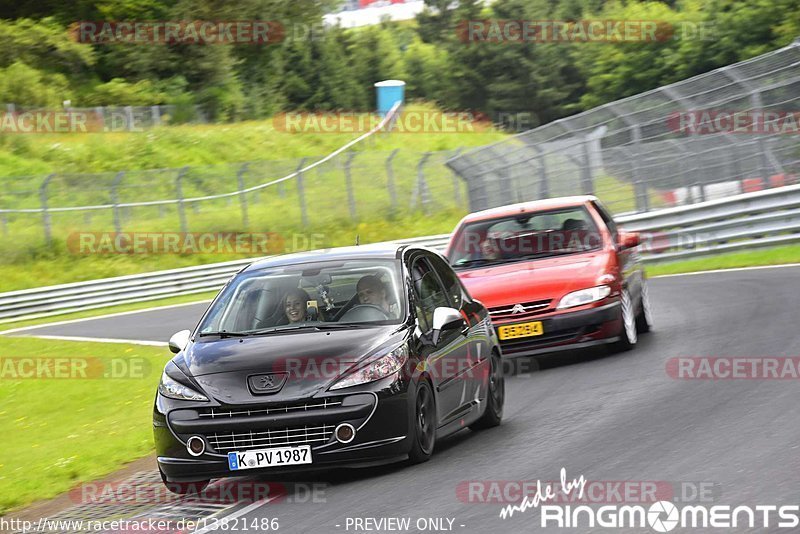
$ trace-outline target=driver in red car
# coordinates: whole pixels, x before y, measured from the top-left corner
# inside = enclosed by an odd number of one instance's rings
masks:
[[[381,280],[377,276],[371,275],[366,275],[360,279],[357,285],[357,295],[360,304],[367,304],[376,306],[380,308],[391,318],[396,318],[396,314],[393,305],[388,301],[386,288]]]

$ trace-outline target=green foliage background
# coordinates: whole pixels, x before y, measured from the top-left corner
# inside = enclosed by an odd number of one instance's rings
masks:
[[[334,8],[337,0],[249,0],[223,3],[204,0],[120,0],[59,2],[53,0],[38,2],[5,2],[0,12],[0,101],[26,106],[56,106],[69,99],[73,106],[178,104],[184,111],[198,104],[209,118],[219,121],[263,118],[285,109],[328,110],[332,109],[369,110],[373,105],[372,83],[381,79],[406,78],[410,98],[433,102],[442,108],[479,110],[487,113],[530,112],[538,124],[754,56],[787,44],[800,34],[800,11],[795,0],[684,0],[660,2],[585,0],[497,0],[493,2],[426,0],[427,8],[413,23],[386,23],[350,30],[334,27],[319,31],[323,14]],[[287,30],[287,39],[277,44],[223,46],[115,44],[91,45],[77,43],[69,36],[70,25],[82,20],[279,20]],[[489,19],[538,20],[622,19],[663,21],[675,30],[668,40],[652,43],[465,43],[459,39],[457,29],[465,20]]]

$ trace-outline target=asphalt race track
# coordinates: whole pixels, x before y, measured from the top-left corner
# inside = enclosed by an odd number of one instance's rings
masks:
[[[20,334],[39,335],[53,335],[77,337],[89,337],[134,340],[157,341],[166,342],[177,331],[185,329],[194,329],[210,302],[190,304],[121,315],[115,315],[93,319],[24,329]]]
[[[317,533],[364,531],[347,528],[347,518],[410,517],[413,532],[418,518],[453,518],[452,531],[470,533],[528,532],[540,530],[538,510],[532,509],[504,520],[498,517],[502,504],[473,502],[456,491],[470,481],[556,481],[563,466],[569,479],[582,475],[591,481],[654,481],[671,486],[679,498],[680,488],[714,487],[705,500],[718,504],[800,504],[800,426],[797,408],[800,397],[797,380],[690,380],[670,378],[665,366],[672,357],[709,356],[767,357],[800,355],[799,309],[800,305],[800,267],[787,267],[711,273],[653,279],[650,286],[655,328],[632,352],[607,356],[603,350],[538,359],[542,369],[508,377],[505,416],[502,427],[478,433],[465,431],[438,445],[430,462],[412,467],[392,466],[285,479],[327,484],[318,502],[273,502],[231,510],[235,517],[277,517],[282,532]],[[27,334],[71,335],[166,340],[174,331],[194,326],[203,306],[172,309],[28,330]]]

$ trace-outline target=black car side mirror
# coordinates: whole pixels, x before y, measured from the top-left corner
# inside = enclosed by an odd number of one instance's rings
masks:
[[[447,307],[438,307],[434,310],[433,319],[433,326],[431,334],[431,342],[434,346],[438,345],[441,336],[441,332],[451,330],[462,330],[465,326],[465,320],[459,311],[453,308]]]
[[[183,330],[174,334],[170,339],[168,343],[169,348],[171,352],[176,354],[185,348],[188,343],[191,334],[191,330]]]

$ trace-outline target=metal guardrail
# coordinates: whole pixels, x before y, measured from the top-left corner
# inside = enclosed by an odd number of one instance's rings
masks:
[[[646,262],[661,262],[761,247],[782,245],[800,242],[800,186],[795,185],[739,195],[698,204],[617,218],[628,230],[643,232],[644,248],[648,253],[642,256]]]
[[[787,46],[750,59],[619,100],[545,124],[485,146],[468,149],[446,163],[465,180],[472,211],[513,203],[520,200],[563,196],[579,191],[585,194],[597,194],[614,211],[623,211],[635,206],[637,212],[655,211],[665,206],[711,199],[706,194],[722,195],[737,194],[737,185],[747,191],[748,183],[756,182],[770,188],[793,184],[800,173],[796,136],[782,133],[781,117],[797,110],[800,102],[800,44],[800,39]],[[704,117],[721,117],[733,113],[764,121],[762,126],[750,128],[724,128]]]
[[[14,321],[39,318],[74,312],[86,311],[113,305],[150,301],[169,297],[204,293],[220,289],[230,277],[246,266],[262,258],[251,258],[220,263],[95,280],[0,293],[0,324]],[[449,238],[448,234],[402,240],[403,243],[423,245],[438,249],[443,249]]]
[[[618,216],[617,220],[625,229],[642,233],[642,259],[648,263],[679,259],[738,250],[800,242],[800,185],[754,192],[712,201],[647,213]],[[257,259],[244,259],[221,263],[16,291],[0,294],[0,323],[44,317],[105,307],[111,304],[125,304],[218,290],[233,274]],[[405,240],[401,243],[425,245],[441,251],[449,240],[449,233]]]

